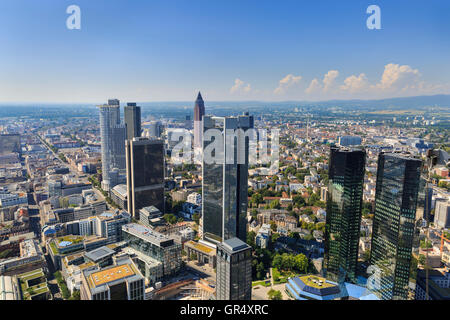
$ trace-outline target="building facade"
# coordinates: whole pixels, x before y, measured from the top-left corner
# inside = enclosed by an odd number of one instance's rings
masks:
[[[202,185],[203,189],[202,202],[202,215],[203,219],[202,232],[204,240],[220,243],[235,236],[246,242],[248,191],[248,173],[249,151],[249,142],[246,138],[245,131],[254,128],[254,116],[244,115],[236,117],[217,117],[207,116],[203,117],[204,132],[211,129],[219,130],[222,135],[222,143],[213,140],[219,146],[210,153],[215,153],[216,162],[208,163],[207,157],[204,153],[202,169],[203,175]],[[213,142],[204,138],[203,152],[207,151],[209,145]],[[229,139],[229,130],[235,131],[235,139]]]
[[[194,111],[194,147],[201,148],[202,146],[202,138],[203,132],[202,123],[203,117],[205,114],[205,108],[203,99],[200,92],[199,91],[197,98],[195,102]]]
[[[128,212],[137,219],[139,219],[139,209],[153,205],[162,212],[164,212],[164,148],[164,144],[162,140],[142,138],[135,138],[126,141],[127,185],[128,197],[127,195],[128,205]]]
[[[127,106],[124,107],[124,118],[126,127],[127,135],[127,139],[130,140],[136,137],[140,137],[142,129],[141,128],[141,107],[137,106],[136,107],[136,103],[127,103]]]
[[[334,281],[341,282],[350,281],[356,283],[356,276],[360,231],[362,203],[366,153],[365,150],[359,149],[338,148],[332,147],[330,151],[329,182],[325,233],[325,243],[324,270],[326,277]]]
[[[137,251],[162,263],[163,265],[163,276],[171,276],[177,273],[181,267],[181,245],[176,243],[173,239],[167,236],[146,227],[133,223],[122,226],[123,237],[130,247]]]
[[[251,266],[252,256],[252,248],[238,238],[232,238],[225,241],[217,246],[217,261],[216,284],[216,294],[217,300],[251,300],[252,280],[252,270]]]
[[[121,170],[125,170],[125,151],[126,129],[125,124],[122,123],[120,117],[120,104],[119,100],[114,99],[108,101],[108,104],[99,106],[100,116],[100,126],[102,166],[102,187],[105,191],[109,191],[113,187],[118,184],[118,176]]]
[[[416,225],[416,211],[418,199],[422,161],[412,157],[408,154],[394,153],[380,153],[378,160],[378,166],[376,187],[375,206],[371,250],[371,264],[377,268],[379,282],[375,290],[376,294],[383,300],[408,300],[410,278],[414,278],[417,272],[417,267],[412,256],[418,246],[418,237]]]

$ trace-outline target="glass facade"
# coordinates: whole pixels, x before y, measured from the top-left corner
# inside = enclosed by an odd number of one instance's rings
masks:
[[[163,275],[168,276],[176,274],[181,269],[181,245],[176,243],[173,239],[170,239],[156,232],[142,226],[131,224],[137,227],[124,226],[123,230],[124,241],[126,241],[130,247],[137,251],[162,263],[163,265]],[[151,234],[157,235],[153,242]],[[145,234],[141,235],[139,230],[143,230]],[[151,233],[145,233],[147,229]],[[158,237],[163,239],[157,240]],[[137,231],[133,230],[137,228]]]
[[[128,103],[126,107],[125,105],[124,112],[124,117],[127,133],[127,139],[131,139],[135,137],[140,137],[141,135],[141,108],[134,103]]]
[[[120,104],[118,100],[110,100],[107,105],[103,105],[99,106],[100,116],[100,129],[102,158],[102,187],[108,191],[115,186],[116,182],[111,173],[113,169],[120,170],[125,169],[125,148],[124,144],[126,137],[126,130],[125,126],[120,119]]]
[[[246,130],[254,127],[253,116],[225,117],[217,117],[205,116],[203,120],[204,131],[211,129],[219,129],[222,133],[222,141],[225,141],[219,150],[214,151],[218,153],[212,155],[221,160],[211,164],[203,161],[203,236],[205,240],[211,241],[217,243],[235,237],[245,241],[247,225],[246,221],[248,193],[248,160],[249,144],[248,139],[243,136],[239,135],[232,139],[227,139],[224,134],[225,130],[232,130],[241,129]],[[203,140],[203,146],[204,150],[210,144],[214,142],[214,138],[209,141]],[[230,155],[232,151],[232,162],[225,161]],[[243,156],[244,160],[240,165],[237,159]]]
[[[330,152],[329,180],[325,237],[324,273],[327,278],[334,281],[341,282],[350,281],[356,284],[357,280],[356,275],[359,243],[364,177],[366,152],[361,149],[356,149],[338,148],[332,147]]]
[[[145,207],[153,205],[164,213],[164,145],[162,140],[151,140],[144,138],[134,138],[136,139],[126,141],[127,169],[128,211],[136,218],[138,218],[139,210]]]
[[[420,183],[420,176],[422,161],[402,154],[388,154],[380,153],[378,161],[378,165],[375,204],[375,212],[373,226],[371,258],[371,264],[379,269],[379,284],[375,289],[375,293],[384,300],[408,300],[410,289],[413,290],[415,281],[414,277],[417,273],[417,260],[413,255],[417,249],[418,241],[418,229],[416,225],[416,212]]]
[[[252,273],[251,269],[252,251],[250,246],[246,245],[244,249],[240,249],[235,252],[222,245],[218,245],[217,252],[217,264],[216,283],[217,287],[216,296],[218,300],[251,300],[251,293]]]

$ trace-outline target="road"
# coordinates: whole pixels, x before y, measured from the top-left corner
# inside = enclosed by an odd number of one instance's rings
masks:
[[[53,300],[63,300],[62,296],[59,289],[56,278],[55,279],[54,274],[56,271],[54,267],[53,263],[48,254],[45,255],[45,256],[49,273],[48,277],[47,278],[48,282],[48,286],[52,294],[53,298]]]

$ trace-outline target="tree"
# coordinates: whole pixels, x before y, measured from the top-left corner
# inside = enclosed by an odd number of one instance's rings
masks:
[[[271,300],[282,300],[282,295],[280,291],[278,290],[270,289],[268,292],[268,298]]]
[[[163,217],[166,222],[170,224],[175,224],[177,221],[177,217],[173,214],[165,214]]]
[[[272,201],[269,206],[270,209],[280,209],[281,207],[280,202],[277,198],[276,200]]]
[[[198,213],[194,213],[192,219],[193,217],[193,221],[198,225],[199,225],[200,218],[200,214]]]
[[[307,273],[308,267],[308,258],[303,254],[299,254],[294,257],[295,262],[295,267],[294,267],[298,272],[303,273]]]
[[[263,279],[264,277],[265,272],[265,268],[263,262],[260,262],[256,267],[256,275],[258,279]]]
[[[281,255],[277,254],[276,254],[273,259],[272,264],[273,267],[281,270],[282,266],[282,259]]]
[[[262,195],[259,193],[254,193],[251,197],[251,198],[250,202],[257,207],[259,204],[263,203],[264,199],[263,201],[263,195]]]
[[[254,248],[256,247],[256,241],[255,243],[256,233],[253,231],[251,231],[247,233],[247,236],[246,241],[248,245]]]
[[[71,298],[70,296],[69,300],[80,300],[80,291],[78,290],[74,290],[74,293],[73,291]]]
[[[196,261],[198,258],[196,253],[194,251],[192,254],[191,252],[190,259],[191,260],[192,260]]]

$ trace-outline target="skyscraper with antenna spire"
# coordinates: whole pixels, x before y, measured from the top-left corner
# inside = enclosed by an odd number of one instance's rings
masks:
[[[202,121],[204,114],[205,116],[205,111],[204,102],[201,94],[199,91],[197,98],[195,102],[194,113],[194,147],[197,148],[202,148],[202,140],[203,130]]]

